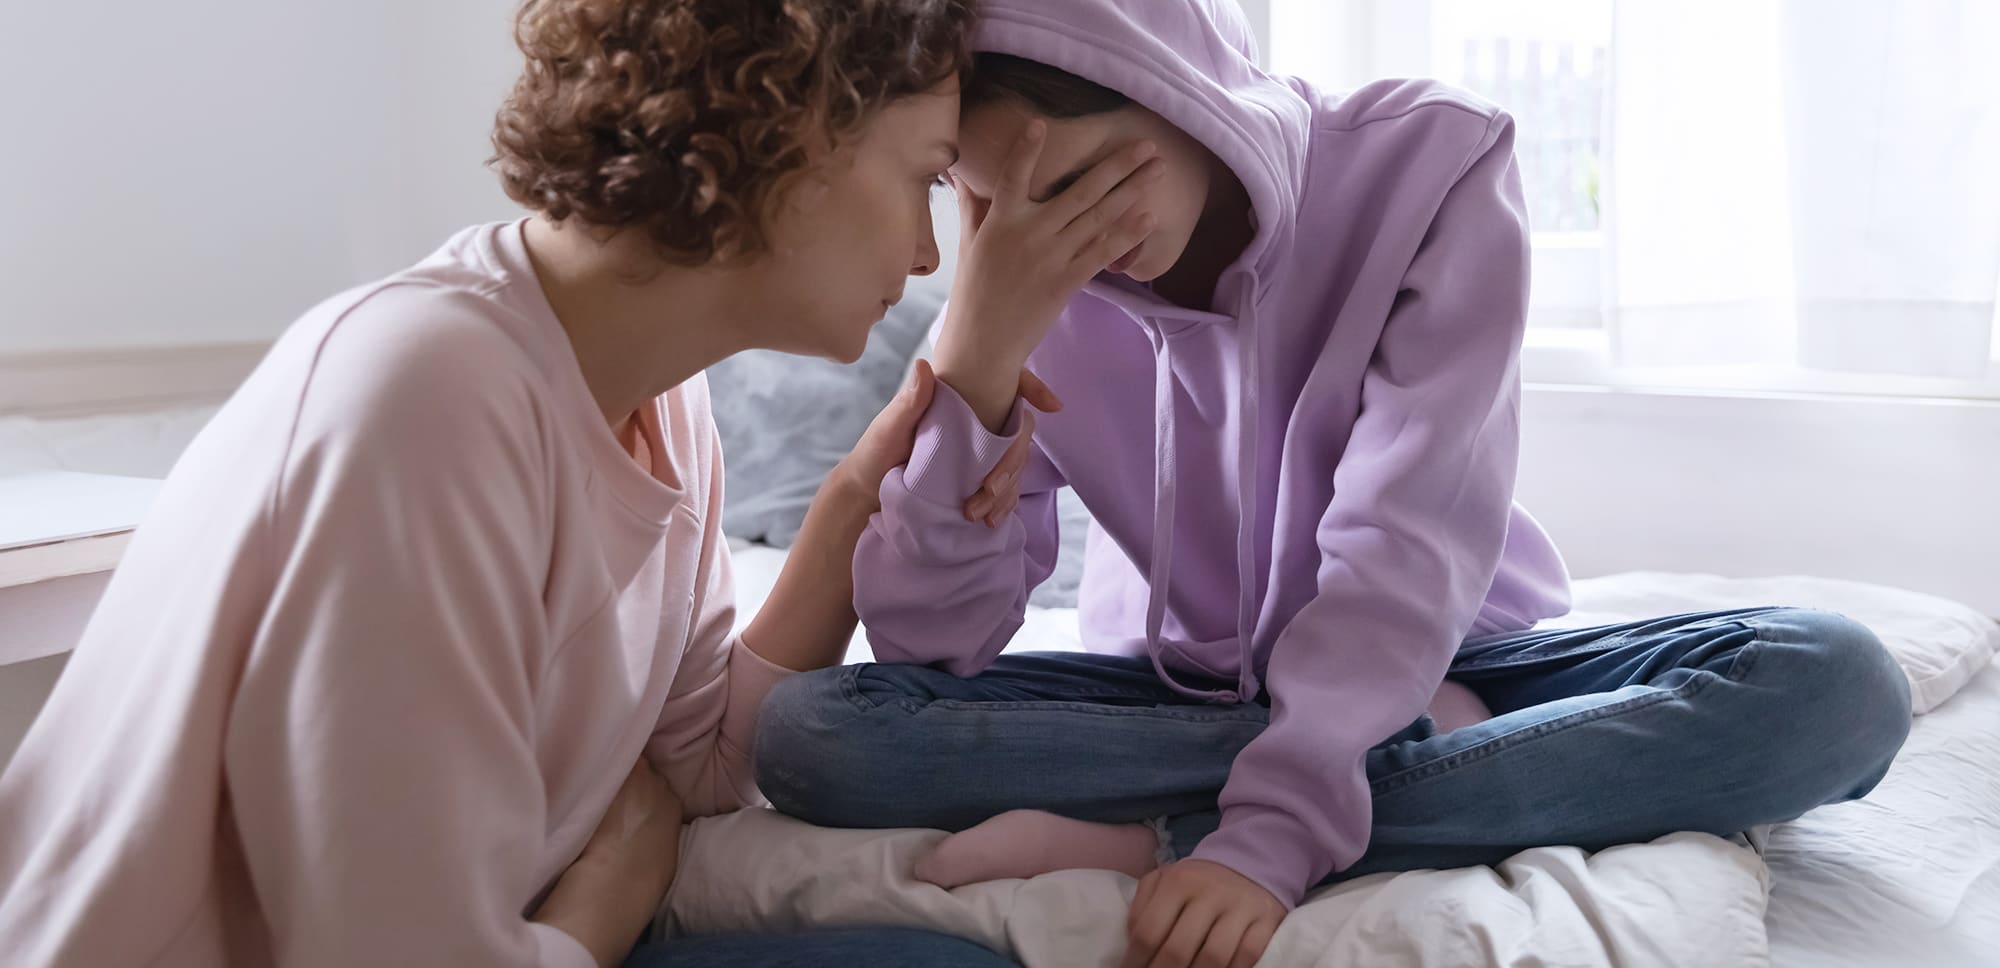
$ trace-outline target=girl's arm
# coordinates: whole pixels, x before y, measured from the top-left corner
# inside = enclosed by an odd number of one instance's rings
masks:
[[[1023,622],[1029,591],[1052,574],[1059,549],[1055,491],[1063,484],[1054,467],[1030,444],[1035,408],[1019,400],[1002,436],[989,433],[964,400],[940,380],[931,404],[918,425],[914,449],[906,465],[891,470],[879,484],[880,512],[871,517],[852,558],[854,604],[878,661],[939,665],[962,677],[978,673],[1002,650]],[[1027,446],[1027,464],[1016,484],[1020,504],[995,527],[967,520],[961,505],[1012,447]]]
[[[1053,573],[1058,547],[1055,493],[1064,482],[1046,457],[1031,448],[1022,476],[1004,487],[1019,496],[1019,508],[992,528],[963,520],[961,506],[1011,450],[1031,436],[1037,414],[1054,408],[1023,391],[1022,366],[1070,300],[1094,274],[1135,245],[1151,227],[1151,217],[1134,210],[1140,187],[1161,171],[1149,144],[1136,145],[1105,160],[1067,189],[1044,202],[1034,202],[1031,181],[1046,133],[1045,121],[1030,124],[1013,148],[988,200],[974,197],[967,185],[955,181],[961,211],[961,261],[938,341],[939,386],[917,429],[916,443],[907,464],[890,472],[880,485],[881,512],[871,519],[854,555],[855,605],[878,660],[938,665],[962,677],[976,674],[1001,652],[1023,622],[1029,591]]]
[[[1363,383],[1361,413],[1335,475],[1336,496],[1319,523],[1318,594],[1279,635],[1266,677],[1273,700],[1272,726],[1238,755],[1221,798],[1223,823],[1192,856],[1222,864],[1252,878],[1289,906],[1325,874],[1353,863],[1365,850],[1373,817],[1363,758],[1370,747],[1421,716],[1476,616],[1496,574],[1507,532],[1517,465],[1520,345],[1524,333],[1529,249],[1511,120],[1501,113],[1468,143],[1469,154],[1409,267]]]

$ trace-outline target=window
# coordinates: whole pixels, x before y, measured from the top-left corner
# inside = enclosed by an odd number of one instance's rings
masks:
[[[1598,232],[1601,137],[1610,32],[1610,0],[1437,0],[1433,5],[1431,75],[1484,95],[1508,109],[1518,121],[1517,150],[1533,228],[1539,235]]]
[[[1533,233],[1535,284],[1531,294],[1530,325],[1539,329],[1588,330],[1601,326],[1600,211],[1599,193],[1612,0],[1275,0],[1272,6],[1272,68],[1338,89],[1383,77],[1433,77],[1480,94],[1507,109],[1517,119],[1516,144]],[[1558,342],[1576,339],[1551,333]]]
[[[2000,223],[1991,218],[2000,150],[2000,60],[1990,56],[1990,38],[2000,34],[2000,7],[1985,0],[1942,0],[1912,5],[1836,0],[1810,10],[1777,0],[1253,0],[1245,8],[1264,30],[1269,67],[1336,91],[1385,77],[1434,77],[1493,99],[1517,119],[1516,145],[1531,220],[1534,274],[1524,372],[1530,381],[1686,389],[2000,399]]]

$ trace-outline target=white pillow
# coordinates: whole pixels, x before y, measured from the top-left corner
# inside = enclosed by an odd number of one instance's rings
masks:
[[[1921,716],[1947,700],[1993,660],[2000,647],[2000,624],[1961,604],[1934,596],[1883,586],[1843,580],[1794,576],[1736,580],[1712,575],[1635,572],[1575,582],[1575,610],[1568,615],[1542,623],[1542,627],[1565,628],[1617,623],[1681,613],[1773,605],[1803,607],[1841,613],[1873,629],[1911,680],[1913,711]]]

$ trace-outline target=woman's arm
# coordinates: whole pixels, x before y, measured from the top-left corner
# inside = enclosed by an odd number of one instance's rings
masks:
[[[722,475],[719,445],[711,439],[702,563],[696,580],[693,629],[646,755],[684,801],[689,817],[710,816],[757,801],[750,756],[759,707],[769,690],[788,675],[839,663],[855,626],[853,566],[856,543],[875,508],[874,481],[908,458],[915,427],[936,385],[927,364],[919,363],[911,384],[883,409],[854,450],[824,482],[768,602],[739,637],[730,635],[736,616],[726,540],[721,533]],[[985,532],[985,525],[967,523],[963,511],[953,509],[958,524]],[[1027,460],[1023,451],[1001,465],[1014,468]],[[1047,393],[1038,383],[1024,379],[1023,385]]]
[[[581,943],[603,968],[621,963],[657,910],[671,884],[677,867],[683,807],[664,780],[642,759],[635,766],[580,856],[565,872],[530,920],[561,930]]]
[[[803,528],[765,606],[745,630],[744,639],[757,654],[778,665],[801,672],[839,663],[857,624],[854,578],[857,546],[873,515],[882,510],[880,494],[884,479],[909,460],[920,422],[933,404],[937,380],[926,361],[919,361],[910,384],[881,412],[852,453],[833,472],[814,499]],[[990,532],[1015,509],[1022,472],[1031,459],[1032,416],[978,485],[957,495],[958,507],[945,510],[953,528]],[[1046,412],[1061,410],[1060,401],[1030,373],[1019,371],[1015,390],[1023,400]]]
[[[597,962],[575,938],[523,914],[546,885],[549,808],[537,754],[533,676],[550,648],[542,595],[553,527],[548,496],[550,453],[531,383],[505,348],[451,338],[409,348],[414,337],[365,331],[336,335],[321,352],[321,376],[307,389],[263,543],[242,556],[242,568],[269,569],[269,598],[231,698],[222,762],[237,845],[270,931],[274,962],[305,968],[385,963],[585,967]]]
[[[827,478],[815,496],[798,537],[765,604],[744,631],[744,640],[758,655],[775,664],[796,671],[808,671],[839,663],[855,628],[852,568],[855,545],[869,518],[879,507],[876,490],[889,469],[907,460],[918,420],[931,402],[936,382],[927,362],[919,361],[912,379],[877,416],[854,449]]]

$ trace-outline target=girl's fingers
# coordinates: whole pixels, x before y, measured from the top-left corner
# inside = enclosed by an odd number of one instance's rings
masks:
[[[1100,235],[1080,252],[1074,264],[1077,269],[1093,273],[1100,271],[1138,245],[1154,228],[1156,220],[1151,212],[1132,212],[1111,229]]]
[[[1156,956],[1167,942],[1176,924],[1180,920],[1186,901],[1184,897],[1162,893],[1156,890],[1146,897],[1143,909],[1135,904],[1129,935],[1128,952],[1123,964],[1127,968],[1144,968],[1154,962]]]
[[[1134,932],[1155,891],[1158,880],[1158,869],[1141,878],[1136,886],[1134,897],[1128,909],[1127,934]]]
[[[1250,916],[1231,911],[1218,918],[1210,930],[1206,941],[1192,962],[1199,968],[1234,968],[1242,939],[1253,920]]]
[[[1031,444],[1031,435],[1023,432],[1012,442],[985,482],[992,486],[995,495],[1001,493],[1004,487],[1016,481],[1028,462],[1029,451]]]
[[[1046,137],[1046,122],[1039,118],[1030,122],[1014,143],[1005,162],[995,190],[994,204],[1014,204],[1027,201],[1031,188],[1032,177]]]
[[[1057,234],[1058,244],[1075,247],[1117,226],[1122,219],[1144,200],[1145,192],[1164,175],[1164,163],[1156,160],[1131,176],[1078,216]]]
[[[1188,968],[1193,965],[1195,956],[1201,949],[1214,923],[1213,911],[1191,904],[1179,910],[1164,941],[1156,946],[1149,968]]]
[[[1083,215],[1115,189],[1145,170],[1162,168],[1163,162],[1154,161],[1158,153],[1157,145],[1151,141],[1141,141],[1123,148],[1096,164],[1068,188],[1044,204],[1058,225],[1066,225]]]
[[[1237,954],[1230,964],[1230,968],[1253,968],[1262,957],[1274,936],[1277,927],[1275,923],[1260,919],[1254,922],[1247,928],[1237,944]]]
[[[1024,369],[1021,375],[1018,392],[1020,396],[1037,409],[1047,413],[1061,412],[1063,406],[1062,402],[1046,384],[1031,371]]]

